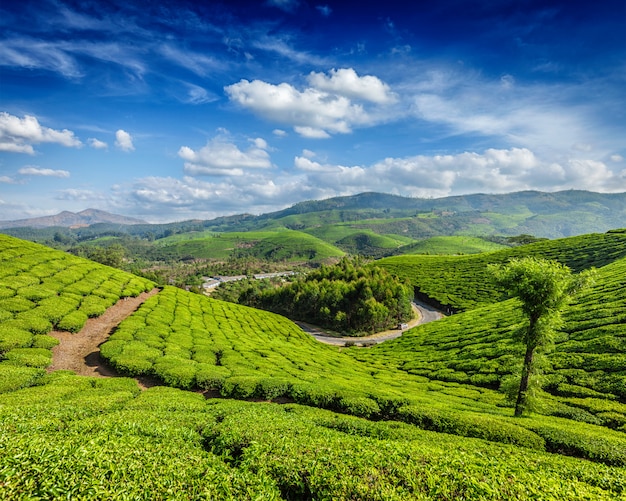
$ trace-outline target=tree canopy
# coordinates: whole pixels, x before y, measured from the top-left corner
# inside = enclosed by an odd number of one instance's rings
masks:
[[[520,416],[531,408],[531,399],[529,393],[534,389],[532,376],[538,374],[540,367],[536,360],[536,351],[548,351],[553,344],[555,332],[562,324],[561,310],[576,294],[591,281],[594,270],[587,270],[577,275],[572,273],[570,268],[558,262],[534,257],[511,259],[506,265],[491,265],[490,270],[497,285],[507,290],[510,296],[520,300],[522,312],[528,317],[528,323],[518,331],[519,338],[525,344],[526,350],[515,408],[515,415]]]
[[[364,266],[359,258],[343,258],[336,266],[323,266],[285,286],[263,290],[259,288],[251,287],[240,296],[240,302],[248,305],[273,311],[293,319],[308,322],[340,332],[352,335],[371,333],[390,328],[410,319],[412,315],[411,302],[413,296],[412,288],[380,267],[372,266]]]

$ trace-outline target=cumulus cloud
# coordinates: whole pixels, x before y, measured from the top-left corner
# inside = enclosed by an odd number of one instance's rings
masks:
[[[132,137],[129,133],[121,129],[120,129],[115,132],[116,139],[115,143],[116,147],[124,151],[129,152],[135,149],[133,142]]]
[[[39,121],[36,117],[29,115],[25,115],[23,119],[5,112],[0,112],[0,151],[14,152],[19,153],[34,154],[33,144],[44,143],[54,143],[69,147],[80,147],[82,143],[75,137],[73,132],[66,129],[60,131],[40,125]]]
[[[264,139],[258,138],[251,140],[252,146],[242,152],[237,145],[227,141],[224,137],[219,136],[209,141],[204,147],[196,151],[187,146],[182,146],[177,153],[185,162],[184,168],[186,173],[193,175],[211,175],[242,176],[247,169],[263,169],[270,168],[272,164],[267,150],[268,146]]]
[[[107,143],[102,141],[95,138],[89,138],[88,141],[89,146],[95,149],[105,149],[109,148]]]
[[[18,170],[18,173],[22,175],[40,176],[49,177],[53,177],[66,178],[70,177],[70,173],[65,170],[55,170],[47,168],[41,168],[33,166],[26,166]]]
[[[170,221],[173,216],[182,219],[193,217],[213,218],[228,213],[242,213],[242,206],[248,212],[259,214],[291,205],[294,200],[317,197],[321,192],[312,192],[300,178],[272,179],[262,175],[253,175],[244,177],[226,178],[217,182],[208,182],[188,175],[180,179],[169,177],[150,177],[137,180],[129,195],[124,197],[125,203],[132,203],[136,213],[146,212],[152,214],[159,213],[163,214],[165,208]]]
[[[294,165],[298,170],[306,175],[309,182],[328,188],[333,186],[351,187],[354,193],[361,191],[379,191],[419,197],[434,197],[477,192],[500,193],[531,189],[543,189],[552,190],[579,188],[583,182],[586,189],[604,192],[611,191],[623,191],[626,187],[626,180],[613,172],[602,162],[591,160],[571,159],[558,163],[541,160],[530,150],[523,148],[489,149],[481,153],[467,152],[454,155],[416,156],[397,158],[389,157],[370,166],[348,166],[317,163],[308,154],[295,158]]]
[[[245,170],[246,175],[228,176],[207,180],[191,175],[182,178],[150,177],[137,180],[130,191],[119,191],[119,204],[128,204],[134,214],[167,214],[167,220],[199,217],[208,218],[244,212],[262,213],[281,209],[301,200],[320,199],[372,191],[427,198],[480,192],[487,193],[503,193],[531,189],[554,191],[579,188],[583,182],[586,189],[603,192],[615,192],[626,191],[626,172],[620,173],[611,172],[603,162],[571,158],[558,162],[545,160],[526,148],[488,149],[481,152],[470,151],[452,155],[421,155],[402,157],[389,157],[368,165],[342,165],[320,160],[314,151],[305,149],[294,160],[294,170],[277,173],[261,169]],[[219,140],[209,141],[203,154],[209,155],[220,150]],[[202,155],[190,149],[181,155]],[[212,174],[215,168],[203,166]],[[251,149],[257,148],[253,139]]]
[[[331,70],[329,75],[312,72],[308,78],[309,86],[301,91],[286,82],[276,85],[258,80],[250,81],[243,79],[238,83],[225,87],[226,92],[232,101],[266,119],[291,125],[298,134],[311,138],[326,138],[333,134],[341,134],[350,133],[354,127],[375,125],[380,119],[372,110],[366,110],[363,103],[357,103],[353,100],[363,101],[375,105],[391,104],[397,99],[386,84],[374,76],[358,76],[353,69]]]
[[[308,77],[308,81],[312,87],[324,91],[344,96],[353,99],[359,99],[381,104],[393,102],[397,99],[390,89],[388,85],[375,76],[367,75],[360,77],[353,68],[343,68],[338,70],[334,69],[330,70],[329,75],[322,73],[311,72]]]

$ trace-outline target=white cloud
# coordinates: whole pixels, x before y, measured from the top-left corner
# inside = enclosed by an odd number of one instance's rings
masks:
[[[346,97],[310,88],[300,91],[286,83],[275,85],[258,80],[250,81],[244,79],[237,83],[224,88],[231,100],[267,119],[292,125],[298,133],[307,137],[327,137],[332,133],[349,133],[354,125],[362,125],[371,124],[373,120],[364,110],[361,105],[354,104]]]
[[[170,44],[165,44],[160,47],[160,53],[167,59],[182,67],[187,69],[200,76],[206,76],[209,72],[222,67],[223,64],[214,59],[203,54],[195,53],[187,49],[180,49]]]
[[[245,176],[224,176],[214,181],[208,181],[189,175],[179,179],[168,177],[149,177],[138,180],[130,190],[120,189],[117,203],[122,212],[150,215],[149,220],[156,214],[166,214],[163,220],[216,217],[220,215],[248,212],[258,214],[281,209],[301,200],[320,199],[372,191],[408,196],[432,198],[469,193],[505,193],[530,189],[553,191],[579,188],[584,184],[585,189],[602,192],[615,192],[626,191],[626,173],[613,173],[603,163],[591,160],[567,159],[559,163],[544,160],[525,148],[489,149],[482,152],[467,152],[451,155],[389,157],[369,165],[340,165],[315,160],[316,154],[310,150],[304,150],[300,156],[294,158],[294,170],[278,172],[256,169],[246,171]],[[203,154],[219,151],[210,141]],[[201,154],[190,149],[182,151],[182,156]],[[213,168],[204,167],[212,174]]]
[[[9,66],[13,66],[32,69],[42,69],[59,73],[65,77],[70,78],[77,78],[83,76],[73,56],[67,54],[62,46],[58,44],[24,38],[17,38],[0,41],[0,65]]]
[[[280,137],[285,137],[288,135],[287,132],[281,129],[274,129],[272,132],[275,136]]]
[[[367,75],[360,77],[353,68],[342,68],[337,70],[335,69],[330,70],[329,74],[311,72],[308,78],[309,84],[316,89],[343,96],[353,99],[359,99],[381,104],[395,102],[397,98],[391,91],[388,85],[375,76]]]
[[[101,193],[90,190],[82,189],[73,189],[69,189],[61,190],[55,198],[58,200],[87,202],[102,201],[107,200],[107,197]]]
[[[118,129],[115,134],[116,138],[115,145],[121,150],[129,152],[134,150],[135,148],[133,144],[132,136],[127,132],[121,129]]]
[[[26,166],[18,170],[18,173],[22,175],[42,176],[49,177],[53,177],[66,178],[70,177],[70,173],[65,170],[56,170],[45,168],[41,168],[33,166]]]
[[[187,95],[183,102],[196,105],[209,103],[218,100],[218,98],[216,95],[197,85],[185,83],[187,90]]]
[[[418,156],[398,158],[387,158],[368,167],[321,164],[303,156],[295,158],[294,165],[301,172],[306,175],[309,182],[323,188],[341,187],[354,193],[361,191],[376,191],[423,197],[436,197],[477,192],[500,193],[531,189],[547,190],[552,191],[584,187],[589,190],[604,192],[626,191],[626,179],[610,170],[601,162],[591,160],[569,159],[561,163],[543,161],[528,149],[521,148],[489,149],[482,153],[468,152],[454,155]]]
[[[228,141],[221,135],[209,141],[204,147],[196,151],[189,147],[183,146],[179,149],[178,154],[185,162],[185,172],[192,175],[213,175],[242,176],[245,169],[264,169],[273,167],[267,150],[268,146],[265,140],[258,138],[252,140],[253,146],[244,151],[240,150],[236,145]]]
[[[620,155],[619,154],[615,154],[610,156],[610,160],[617,163],[623,161],[624,158]]]
[[[105,149],[109,148],[107,143],[102,141],[95,138],[89,138],[88,141],[89,146],[95,149]]]
[[[9,184],[16,184],[16,180],[8,176],[0,176],[0,183]]]
[[[80,147],[82,143],[74,135],[74,133],[66,129],[61,131],[41,126],[36,117],[29,115],[25,115],[23,119],[5,112],[0,112],[0,151],[34,154],[33,144],[44,143],[56,143],[68,147]]]

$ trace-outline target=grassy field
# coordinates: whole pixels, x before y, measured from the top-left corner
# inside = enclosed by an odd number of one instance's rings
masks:
[[[397,340],[366,349],[321,345],[284,317],[166,287],[127,318],[101,348],[103,355],[125,376],[150,375],[163,384],[142,392],[132,378],[83,378],[64,371],[47,374],[53,340],[48,333],[76,311],[97,317],[105,303],[152,288],[152,282],[38,245],[0,236],[0,393],[0,499],[378,499],[382,500],[463,499],[626,499],[626,263],[623,232],[606,235],[592,235],[572,243],[569,238],[547,247],[525,246],[529,252],[561,255],[579,269],[592,265],[599,266],[597,283],[568,308],[564,327],[546,373],[545,410],[527,417],[516,419],[499,386],[515,373],[521,348],[509,339],[520,318],[513,301],[493,302],[407,332]]]

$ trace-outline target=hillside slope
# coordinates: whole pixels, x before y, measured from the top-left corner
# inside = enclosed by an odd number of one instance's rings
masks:
[[[0,237],[0,314],[2,318],[0,342],[0,499],[85,497],[92,500],[114,495],[130,498],[303,499],[373,499],[406,500],[474,498],[483,499],[614,499],[624,495],[626,450],[623,356],[626,259],[618,259],[599,270],[601,280],[567,311],[568,328],[559,344],[549,382],[548,408],[543,413],[516,420],[497,387],[512,371],[519,348],[508,340],[519,319],[510,301],[463,313],[407,332],[398,341],[376,349],[346,349],[319,344],[285,318],[166,286],[123,322],[100,350],[116,368],[128,375],[150,374],[164,385],[203,391],[204,395],[161,386],[141,392],[135,381],[126,378],[96,379],[60,371],[46,374],[52,343],[48,331],[64,322],[76,329],[88,311],[96,317],[106,301],[110,304],[153,287],[149,281],[57,251],[9,237]],[[253,400],[241,402],[215,396]]]
[[[556,260],[568,266],[576,272],[593,267],[600,267],[626,256],[626,230],[615,230],[602,234],[590,234],[548,241],[543,241],[499,251],[474,255],[456,256],[405,255],[386,258],[376,261],[377,265],[382,267],[402,278],[408,279],[416,289],[417,296],[442,308],[454,311],[462,311],[498,301],[504,298],[503,292],[496,289],[488,273],[487,265],[493,263],[499,264],[516,257],[533,256]]]

